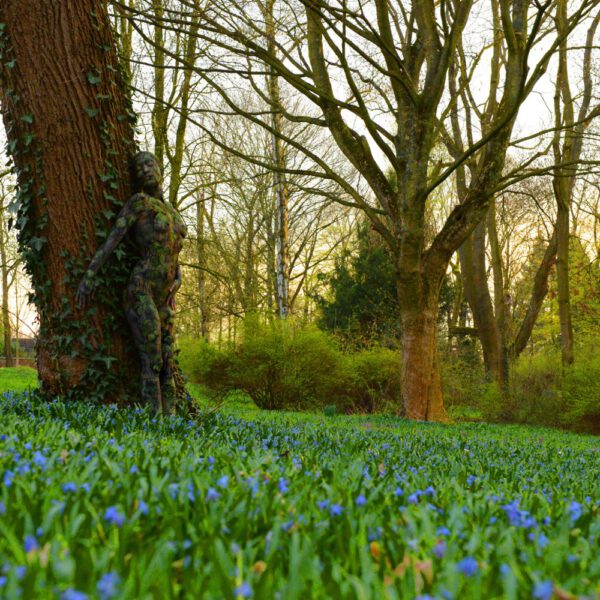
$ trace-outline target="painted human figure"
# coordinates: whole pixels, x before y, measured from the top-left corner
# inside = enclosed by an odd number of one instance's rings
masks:
[[[181,271],[177,260],[187,233],[186,227],[178,211],[163,199],[160,168],[154,156],[148,152],[140,152],[133,158],[136,183],[140,192],[133,195],[121,210],[109,235],[92,260],[78,288],[77,301],[81,307],[88,307],[93,293],[95,275],[129,231],[140,256],[132,271],[124,296],[125,311],[141,361],[141,394],[143,402],[151,406],[155,413],[169,413],[172,407],[175,390],[173,375],[173,319],[176,293],[181,284]]]

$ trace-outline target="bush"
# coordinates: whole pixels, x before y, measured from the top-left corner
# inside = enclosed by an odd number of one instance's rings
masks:
[[[243,341],[233,353],[229,377],[231,385],[246,392],[259,407],[269,409],[304,409],[331,404],[338,406],[344,405],[348,381],[345,371],[343,358],[333,338],[313,327],[300,327],[291,321],[262,325],[256,322],[246,323]]]
[[[178,341],[179,352],[178,361],[183,372],[190,381],[200,384],[217,391],[225,390],[230,387],[229,376],[229,371],[231,367],[231,352],[210,344],[203,339],[183,338]]]
[[[267,409],[289,409],[300,410],[329,407],[327,411],[350,412],[376,412],[383,411],[398,412],[400,405],[400,376],[401,362],[399,353],[386,348],[373,348],[350,353],[341,352],[335,337],[314,327],[299,325],[291,320],[264,325],[254,319],[245,321],[243,342],[236,348],[219,349],[201,340],[184,339],[180,343],[180,363],[183,371],[190,380],[218,392],[241,390],[250,396],[257,406]]]
[[[393,351],[387,348],[376,347],[347,355],[346,359],[352,378],[352,387],[348,390],[353,410],[357,412],[398,412],[402,405],[400,393],[401,377],[401,357],[399,351]]]

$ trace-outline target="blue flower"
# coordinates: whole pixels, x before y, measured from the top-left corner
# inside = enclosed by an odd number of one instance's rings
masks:
[[[343,507],[337,504],[333,504],[330,509],[330,514],[333,516],[338,516],[342,514],[343,512]]]
[[[120,527],[124,524],[125,520],[125,516],[118,510],[116,506],[112,506],[107,508],[104,514],[104,519],[109,523]]]
[[[77,486],[75,483],[71,482],[66,482],[62,487],[62,491],[65,493],[73,493],[77,491]]]
[[[533,592],[533,598],[537,600],[551,600],[553,593],[553,583],[550,581],[543,581],[535,585]]]
[[[318,500],[317,505],[320,510],[326,509],[330,504],[330,500],[328,499],[324,499],[326,500],[319,501]]]
[[[573,524],[581,517],[582,513],[582,505],[576,501],[572,501],[569,506],[569,511],[571,519],[571,523]]]
[[[46,465],[47,461],[46,457],[39,451],[34,452],[33,460],[34,464],[39,467],[43,469]]]
[[[224,475],[218,479],[217,484],[219,487],[223,488],[227,488],[229,480],[229,477],[226,475]]]
[[[398,496],[396,497],[403,495],[403,491],[401,487],[397,487],[394,491],[395,496]]]
[[[9,487],[12,485],[14,477],[14,472],[10,470],[6,470],[6,471],[4,475],[3,482],[5,487]]]
[[[467,485],[470,486],[476,481],[477,477],[473,475],[469,475],[467,479]]]
[[[61,600],[87,600],[88,596],[84,593],[70,588],[65,591],[61,594]]]
[[[281,478],[278,483],[278,488],[279,492],[283,494],[287,492],[288,492],[288,480]]]
[[[132,465],[129,471],[129,474],[134,474],[139,472],[139,470],[137,466],[136,465]]]
[[[441,540],[437,542],[433,548],[433,553],[436,558],[441,559],[442,559],[445,554],[447,547],[445,540]]]
[[[457,570],[461,573],[469,577],[474,575],[478,570],[479,567],[477,561],[472,557],[466,557],[460,561],[457,565]]]
[[[251,585],[244,581],[241,585],[235,588],[234,593],[237,596],[244,598],[248,598],[252,597],[253,593]]]
[[[207,492],[206,497],[206,501],[210,502],[211,501],[215,501],[219,499],[220,495],[214,488],[210,487]]]
[[[362,506],[366,504],[368,502],[367,501],[366,497],[362,494],[360,494],[356,499],[355,501],[357,506]]]
[[[36,536],[28,535],[25,539],[24,545],[24,549],[26,553],[28,553],[36,550],[39,549],[39,545],[37,539],[34,537]]]
[[[446,527],[445,526],[441,526],[436,529],[436,535],[439,536],[447,536],[451,535],[451,531]]]
[[[117,573],[113,572],[109,572],[101,577],[97,584],[97,590],[101,600],[109,600],[118,594],[118,590],[121,580]]]
[[[4,576],[0,576],[0,588],[5,586],[7,582],[7,577],[3,575]]]
[[[417,504],[419,501],[419,497],[418,493],[412,493],[408,498],[408,503],[411,504]]]

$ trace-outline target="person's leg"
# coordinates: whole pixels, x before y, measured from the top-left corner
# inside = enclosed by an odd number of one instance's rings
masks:
[[[160,413],[162,405],[160,383],[160,373],[162,364],[161,349],[161,328],[159,314],[152,298],[149,294],[143,291],[137,291],[129,294],[126,309],[126,314],[140,358],[141,368],[141,395],[143,403],[151,406],[154,413]]]
[[[160,379],[163,413],[169,414],[174,408],[175,402],[175,387],[173,375],[174,342],[173,333],[173,310],[167,306],[163,306],[159,312],[161,324],[161,339],[162,365]]]

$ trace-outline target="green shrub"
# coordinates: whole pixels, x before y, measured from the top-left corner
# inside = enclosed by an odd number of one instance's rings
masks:
[[[376,347],[346,355],[347,367],[351,371],[352,385],[348,391],[353,410],[357,412],[398,412],[402,405],[400,393],[401,377],[401,357],[399,352],[384,347]]]
[[[230,385],[246,392],[259,407],[269,409],[304,409],[331,404],[342,407],[346,402],[346,396],[349,382],[345,373],[343,357],[332,337],[314,327],[301,327],[291,320],[268,325],[251,322],[246,324],[243,341],[231,355],[231,365],[228,373]]]
[[[217,391],[225,390],[230,387],[229,376],[229,371],[231,367],[231,351],[219,348],[207,342],[203,339],[183,338],[178,341],[179,352],[178,361],[184,374],[191,382],[200,384]]]

